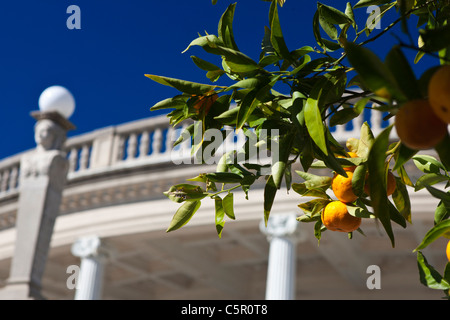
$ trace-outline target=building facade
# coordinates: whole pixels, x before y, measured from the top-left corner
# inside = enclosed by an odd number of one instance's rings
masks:
[[[202,173],[215,171],[215,165],[189,164],[190,146],[184,143],[175,151],[170,147],[176,130],[170,126],[166,117],[160,116],[104,128],[67,139],[61,149],[67,156],[67,174],[61,193],[57,216],[52,227],[48,253],[34,253],[41,264],[29,264],[41,269],[40,293],[44,299],[104,299],[109,300],[152,299],[300,299],[440,299],[442,293],[421,285],[414,249],[433,224],[433,215],[438,201],[425,192],[411,192],[413,222],[405,229],[394,224],[396,247],[392,249],[389,238],[374,219],[364,219],[361,226],[365,236],[355,232],[352,240],[345,233],[325,232],[320,242],[314,237],[313,224],[299,223],[294,218],[303,213],[297,204],[307,201],[294,192],[283,189],[278,192],[267,228],[261,225],[263,218],[263,180],[250,190],[246,199],[244,192],[236,192],[234,199],[236,221],[226,221],[222,237],[218,238],[214,223],[214,201],[203,200],[201,207],[188,224],[179,230],[166,233],[167,228],[179,205],[162,195],[170,186],[181,183]],[[28,150],[0,161],[0,283],[5,290],[10,284],[13,262],[18,242],[18,213],[23,197],[23,159],[36,150]],[[427,260],[437,268],[444,268],[446,261],[443,241],[437,241],[426,249]],[[363,118],[356,118],[351,129],[339,125],[334,134],[343,144],[350,137],[358,137]],[[370,117],[372,130],[377,134],[382,128],[382,120],[375,114]],[[232,144],[239,146],[245,137],[239,135],[232,138]],[[377,286],[372,286],[374,271],[378,271]],[[13,295],[5,294],[3,299],[15,299]]]

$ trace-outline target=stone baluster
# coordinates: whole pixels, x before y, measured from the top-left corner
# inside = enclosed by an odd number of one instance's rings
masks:
[[[9,178],[10,174],[9,168],[8,168],[4,170],[2,176],[1,184],[0,188],[0,192],[6,192],[8,187]]]
[[[149,132],[146,130],[142,133],[139,146],[139,157],[142,158],[146,157],[148,155],[149,149],[149,140],[150,142]]]
[[[9,190],[13,190],[17,188],[18,186],[18,175],[19,169],[17,165],[14,165],[11,170],[11,173],[9,183]]]
[[[160,154],[161,153],[162,139],[162,132],[161,128],[156,128],[153,135],[153,150],[152,155],[156,156]]]
[[[69,159],[69,172],[73,172],[76,171],[77,167],[78,157],[78,152],[77,148],[73,147],[70,152]]]
[[[173,147],[175,131],[172,125],[169,125],[166,135],[166,149],[165,153],[167,154],[171,152]]]
[[[135,158],[137,150],[137,134],[135,133],[131,133],[129,136],[128,142],[127,155],[127,160],[131,160]]]
[[[80,170],[85,170],[88,168],[89,160],[89,146],[86,144],[84,144],[81,149],[80,160]]]
[[[370,118],[371,120],[371,128],[374,134],[378,134],[382,129],[381,125],[382,119],[381,112],[372,109]]]

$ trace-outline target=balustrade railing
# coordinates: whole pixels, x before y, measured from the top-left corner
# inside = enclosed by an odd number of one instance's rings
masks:
[[[69,171],[68,180],[83,177],[100,172],[109,171],[142,165],[148,165],[175,162],[190,158],[191,141],[187,140],[176,147],[172,148],[173,143],[187,126],[187,123],[174,128],[170,125],[166,116],[158,116],[97,130],[67,139],[65,146],[69,162]],[[350,137],[359,137],[360,128],[363,122],[367,120],[375,135],[394,120],[383,121],[382,114],[366,109],[363,115],[352,120],[346,125],[339,125],[332,129],[333,135],[338,141],[344,143]],[[20,160],[22,153],[0,161],[0,199],[19,191]],[[246,139],[241,133],[228,136],[227,147],[240,146]],[[395,135],[394,129],[391,134]]]

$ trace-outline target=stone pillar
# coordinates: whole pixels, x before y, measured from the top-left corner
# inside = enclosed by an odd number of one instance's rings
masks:
[[[103,278],[105,263],[108,256],[109,256],[108,251],[101,241],[99,237],[95,236],[87,236],[77,240],[72,246],[72,254],[81,258],[80,272],[78,276],[76,287],[75,300],[97,300],[101,299],[103,284]]]
[[[270,216],[266,227],[263,220],[259,228],[266,235],[270,245],[268,261],[268,269],[266,287],[266,300],[291,300],[295,298],[296,268],[296,243],[300,240],[298,230],[299,223],[296,219],[296,214],[274,214]]]
[[[0,291],[0,299],[43,299],[41,292],[41,279],[44,271],[55,221],[59,211],[63,188],[65,184],[68,167],[68,163],[65,152],[61,151],[68,130],[75,128],[69,121],[56,112],[42,112],[38,111],[31,114],[37,121],[35,127],[35,140],[37,144],[36,149],[22,157],[20,165],[20,193],[18,201],[15,250],[6,287]]]

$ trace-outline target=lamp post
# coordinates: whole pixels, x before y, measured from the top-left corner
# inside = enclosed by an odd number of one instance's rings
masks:
[[[0,292],[0,299],[43,299],[41,292],[41,281],[44,271],[56,217],[59,213],[59,208],[68,170],[68,161],[62,148],[65,141],[67,131],[75,129],[74,125],[68,120],[75,108],[75,102],[70,92],[62,86],[52,86],[43,91],[39,99],[39,111],[32,111],[31,116],[37,121],[34,128],[36,148],[22,157],[20,164],[19,196],[17,213],[15,249],[7,285]]]

